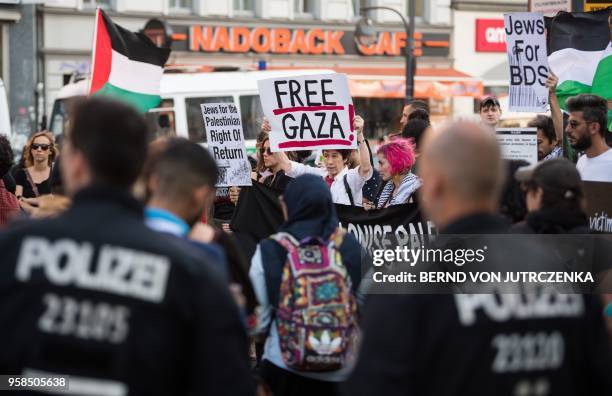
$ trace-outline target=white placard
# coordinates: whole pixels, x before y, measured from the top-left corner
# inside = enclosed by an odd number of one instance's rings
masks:
[[[509,111],[522,112],[545,112],[548,104],[548,89],[545,84],[549,71],[545,33],[545,25],[543,15],[539,13],[529,13],[523,12],[519,13],[504,14],[505,29],[507,41],[507,51],[510,68]]]
[[[571,12],[572,8],[572,0],[529,0],[529,12],[541,12],[545,16],[553,17],[560,11]]]
[[[529,162],[530,165],[538,163],[537,131],[537,128],[500,128],[496,130],[496,134],[501,151],[502,158],[508,160],[523,160]]]
[[[207,140],[208,149],[219,167],[219,177],[216,187],[241,186],[251,186],[251,167],[247,157],[241,120],[238,108],[232,103],[208,103],[201,106]]]
[[[288,151],[322,149],[357,149],[357,135],[353,129],[354,109],[349,91],[347,77],[343,74],[325,74],[323,75],[314,75],[268,79],[258,81],[258,88],[264,114],[268,117],[271,127],[270,139],[271,151]]]

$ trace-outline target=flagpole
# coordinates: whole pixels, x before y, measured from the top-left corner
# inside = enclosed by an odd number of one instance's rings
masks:
[[[90,94],[93,80],[94,65],[96,52],[97,40],[97,32],[99,23],[100,13],[100,9],[99,5],[96,9],[95,22],[93,34],[92,45],[92,55],[90,65],[89,81],[88,85],[88,89],[87,93]]]

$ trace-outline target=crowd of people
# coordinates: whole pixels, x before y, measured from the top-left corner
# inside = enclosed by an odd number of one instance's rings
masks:
[[[368,294],[368,282],[362,282],[367,254],[353,234],[340,227],[335,204],[357,206],[369,212],[415,202],[442,234],[590,234],[582,181],[612,182],[612,150],[607,143],[607,100],[593,95],[579,95],[567,100],[568,116],[565,122],[555,95],[556,77],[552,73],[547,81],[550,91],[551,117],[539,115],[528,124],[537,128],[539,164],[531,166],[502,160],[495,134],[502,113],[498,99],[490,97],[480,102],[480,122],[460,121],[433,128],[426,103],[416,100],[403,107],[399,130],[388,134],[373,151],[364,135],[362,117],[355,116],[357,150],[323,150],[314,163],[308,163],[308,152],[270,152],[270,126],[264,119],[253,166],[253,181],[279,191],[284,222],[275,234],[258,241],[253,257],[245,257],[229,225],[230,211],[243,197],[241,188],[232,187],[220,202],[215,191],[218,169],[207,149],[185,139],[165,137],[149,143],[146,122],[133,108],[104,98],[86,98],[76,105],[60,150],[53,134],[44,131],[33,134],[26,144],[22,161],[14,166],[9,140],[0,138],[0,374],[70,375],[74,394],[159,395],[187,394],[230,395],[493,395],[612,395],[612,301],[599,295],[561,294],[551,289],[524,291],[509,297],[502,294]],[[511,242],[504,249],[525,253],[525,262],[548,255],[540,247]],[[514,265],[504,254],[496,255],[496,264],[509,269]],[[580,155],[575,166],[568,149]]]

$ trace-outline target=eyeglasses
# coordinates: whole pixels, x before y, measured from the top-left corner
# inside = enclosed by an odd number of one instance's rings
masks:
[[[49,150],[50,146],[49,144],[35,144],[35,143],[31,145],[31,149],[34,150],[42,149],[40,150],[45,151]]]
[[[577,128],[582,123],[577,122],[573,120],[569,122],[569,126],[573,129]],[[586,123],[587,125],[596,122],[594,121],[585,121],[585,125]]]

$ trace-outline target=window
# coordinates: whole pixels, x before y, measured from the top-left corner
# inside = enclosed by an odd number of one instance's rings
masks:
[[[176,136],[174,104],[172,99],[164,99],[158,107],[150,110],[145,115],[145,119],[147,122],[149,134],[149,140],[151,141],[161,137],[171,137]]]
[[[99,6],[101,8],[106,9],[110,9],[112,6],[112,0],[82,0],[83,8],[95,8]]]
[[[316,0],[294,0],[294,11],[296,15],[301,16],[311,16],[314,12],[314,1]]]
[[[251,13],[254,12],[254,0],[233,0],[233,7],[234,11]]]
[[[193,1],[191,0],[169,0],[169,11],[172,12],[191,12],[193,8]]]
[[[256,139],[259,132],[260,125],[263,118],[263,112],[259,95],[246,95],[239,98],[240,106],[241,118],[245,140],[250,139]]]
[[[410,1],[414,1],[415,5],[415,16],[418,17],[423,17],[424,5],[424,0],[408,0],[406,2],[406,16],[410,15],[409,14]]]
[[[199,143],[206,141],[206,136],[200,104],[205,103],[234,103],[233,96],[223,96],[221,97],[210,97],[190,98],[186,98],[186,105],[187,121],[189,140]]]

